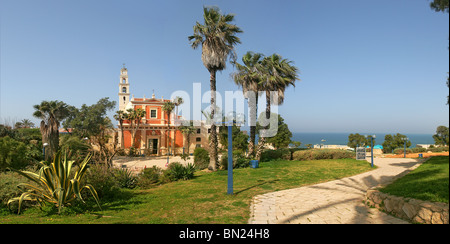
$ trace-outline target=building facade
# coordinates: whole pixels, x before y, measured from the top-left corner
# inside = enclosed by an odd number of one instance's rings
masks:
[[[136,110],[141,109],[145,111],[145,116],[140,122],[140,124],[136,131],[134,146],[141,154],[156,156],[163,156],[169,154],[178,154],[187,153],[188,143],[186,136],[180,130],[176,119],[181,119],[180,116],[175,115],[176,109],[169,114],[162,109],[164,104],[172,100],[162,98],[156,98],[154,92],[151,98],[135,98],[133,94],[130,100],[130,84],[128,78],[128,70],[124,66],[120,71],[119,94],[119,110],[125,113],[130,109]],[[189,153],[193,153],[196,147],[201,147],[208,148],[208,131],[209,127],[202,123],[202,126],[194,128],[194,132],[190,136]],[[124,120],[122,127],[118,124],[119,136],[119,144],[126,149],[132,147],[133,130],[132,125],[129,120]],[[123,142],[121,134],[123,130]],[[169,119],[170,117],[170,125],[168,126]],[[134,122],[133,127],[136,126]]]

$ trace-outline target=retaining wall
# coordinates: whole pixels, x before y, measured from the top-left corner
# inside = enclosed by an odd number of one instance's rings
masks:
[[[435,224],[449,224],[449,204],[430,202],[409,198],[395,196],[380,192],[374,189],[366,191],[366,204],[371,207],[375,207],[400,218],[408,220],[414,223]]]

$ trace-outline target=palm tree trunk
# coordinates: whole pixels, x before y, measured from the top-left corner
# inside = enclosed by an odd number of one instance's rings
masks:
[[[266,139],[265,137],[261,136],[261,133],[259,133],[259,140],[256,152],[256,159],[259,160],[260,160],[263,149]],[[268,120],[270,119],[271,109],[271,101],[270,92],[268,91],[266,91],[266,119]],[[266,129],[265,127],[264,129]]]
[[[255,149],[256,131],[256,126],[257,110],[258,98],[258,94],[256,91],[255,104],[250,103],[250,114],[251,118],[250,135],[250,141],[248,147],[248,154],[251,158],[255,153]]]
[[[210,162],[208,168],[209,170],[213,171],[217,171],[217,167],[218,157],[217,149],[218,145],[217,136],[216,126],[214,122],[214,118],[216,107],[216,70],[212,69],[211,71],[210,69],[210,78],[211,100],[211,111],[210,118],[212,123],[211,127],[210,144]]]

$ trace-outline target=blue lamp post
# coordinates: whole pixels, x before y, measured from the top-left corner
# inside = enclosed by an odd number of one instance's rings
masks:
[[[376,135],[369,136],[371,137],[371,167],[374,167],[373,154],[373,143],[374,145],[373,141],[376,137]],[[366,135],[365,137],[367,138],[368,136]]]

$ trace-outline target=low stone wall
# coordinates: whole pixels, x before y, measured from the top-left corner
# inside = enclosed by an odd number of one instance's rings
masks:
[[[367,191],[366,196],[366,204],[371,207],[375,207],[383,211],[391,214],[400,218],[408,220],[414,223],[435,224],[449,224],[449,204],[423,201],[415,199],[395,196],[380,192],[374,189],[372,189]]]

